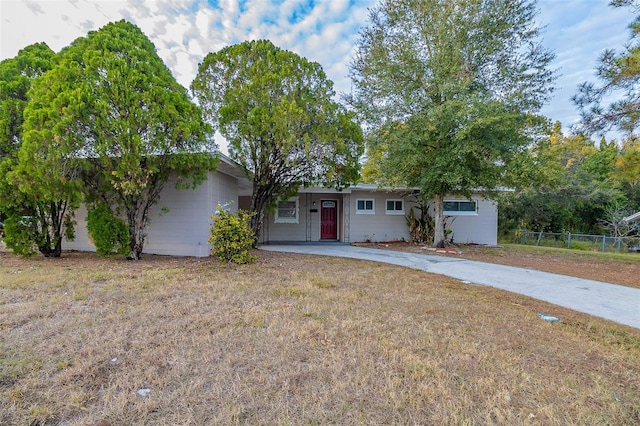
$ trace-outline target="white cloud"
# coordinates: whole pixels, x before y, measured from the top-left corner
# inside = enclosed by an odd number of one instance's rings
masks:
[[[338,15],[336,14],[348,13],[349,0],[335,0],[333,1],[328,2],[328,12],[334,14]]]
[[[84,33],[87,33],[92,30],[97,29],[97,25],[91,20],[85,20],[79,24],[80,27]]]
[[[212,34],[212,27],[215,20],[214,14],[212,10],[203,8],[197,11],[195,18],[195,26],[198,30],[203,39],[210,39]]]
[[[133,8],[133,15],[140,19],[143,19],[151,17],[151,13],[149,9],[143,0],[129,0],[128,7]]]
[[[31,10],[34,14],[44,14],[44,12],[41,7],[40,4],[34,1],[25,1],[25,4],[27,8]]]

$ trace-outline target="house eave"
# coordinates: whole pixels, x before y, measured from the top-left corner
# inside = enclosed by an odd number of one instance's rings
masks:
[[[227,156],[221,153],[219,153],[220,162],[219,162],[217,170],[218,171],[234,178],[237,179],[239,195],[244,196],[252,194],[252,189],[253,185],[244,172],[243,173],[242,167]]]
[[[420,188],[414,187],[401,187],[383,186],[378,184],[358,183],[359,184],[352,185],[341,190],[337,190],[333,188],[321,187],[304,187],[300,188],[299,193],[329,193],[336,194],[338,193],[349,194],[355,191],[384,192],[397,192],[418,193]],[[515,192],[512,188],[501,187],[494,190],[497,192]],[[475,194],[481,194],[487,191],[482,188],[476,188],[470,191]]]

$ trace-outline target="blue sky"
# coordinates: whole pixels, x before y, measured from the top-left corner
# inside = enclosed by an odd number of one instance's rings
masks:
[[[373,0],[151,0],[1,0],[0,5],[0,60],[15,56],[20,49],[32,43],[44,41],[56,52],[75,39],[110,22],[125,18],[139,26],[155,45],[159,54],[181,84],[188,87],[195,76],[198,64],[207,53],[217,51],[225,46],[251,39],[269,39],[278,46],[320,63],[335,86],[337,92],[349,92],[348,67],[360,27],[367,24],[368,9],[378,2]],[[539,23],[546,26],[543,39],[545,46],[555,51],[557,57],[553,67],[559,69],[556,93],[542,113],[555,121],[561,121],[565,130],[578,119],[578,113],[570,100],[580,82],[587,80],[595,81],[594,70],[598,56],[607,48],[621,50],[629,38],[628,25],[635,16],[629,9],[609,7],[607,0],[538,0]]]

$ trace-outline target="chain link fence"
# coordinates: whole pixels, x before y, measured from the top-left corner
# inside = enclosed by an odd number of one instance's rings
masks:
[[[504,242],[527,245],[533,245],[581,250],[609,252],[636,252],[640,253],[640,237],[621,237],[617,238],[612,236],[600,235],[576,234],[567,232],[561,233],[540,232],[527,230],[517,230],[504,237]]]

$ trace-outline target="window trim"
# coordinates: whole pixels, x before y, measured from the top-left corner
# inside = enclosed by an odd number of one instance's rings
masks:
[[[405,203],[403,199],[386,199],[385,202],[385,214],[390,215],[404,215],[405,213]],[[394,209],[389,211],[388,207],[388,203],[393,201],[394,205]],[[395,209],[397,201],[401,203],[402,208],[401,210],[397,210]]]
[[[283,223],[298,224],[299,222],[300,211],[299,206],[299,197],[292,197],[287,200],[278,201],[275,211],[274,223]],[[280,207],[280,203],[284,203],[287,202],[295,202],[295,217],[288,217],[280,218],[278,214]]]
[[[468,200],[452,199],[450,200],[444,200],[443,204],[443,214],[449,216],[478,216],[478,202],[475,200]],[[473,203],[476,209],[472,211],[448,210],[444,210],[444,205],[447,203]]]
[[[358,198],[355,203],[356,205],[356,214],[360,214],[375,215],[375,198]],[[366,203],[367,201],[371,201],[372,205],[372,209],[358,209],[358,205],[359,201],[363,201],[366,208]]]

